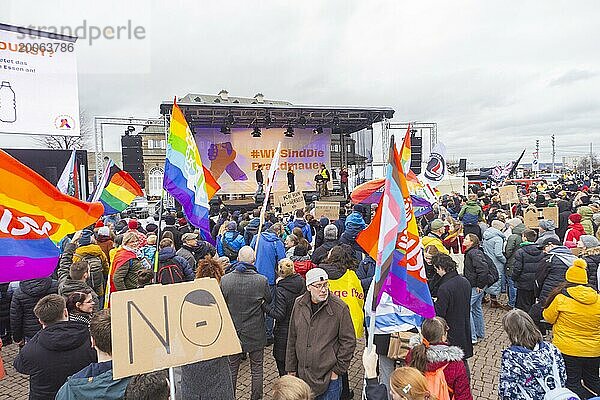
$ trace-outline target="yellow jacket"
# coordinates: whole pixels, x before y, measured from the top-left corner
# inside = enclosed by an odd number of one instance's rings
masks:
[[[364,295],[361,283],[356,274],[353,270],[348,269],[340,279],[330,279],[329,284],[330,292],[337,296],[348,305],[355,331],[356,338],[360,338],[363,336],[364,330]]]
[[[440,253],[447,254],[448,256],[449,252],[444,246],[442,241],[437,237],[429,236],[429,235],[422,238],[422,243],[423,249],[430,245],[434,246],[438,249]]]
[[[594,289],[581,285],[566,289],[569,296],[560,293],[543,312],[543,316],[546,321],[553,325],[553,344],[565,355],[580,357],[600,357],[600,298]]]

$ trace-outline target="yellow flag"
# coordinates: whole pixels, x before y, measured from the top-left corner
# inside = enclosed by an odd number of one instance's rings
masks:
[[[334,280],[330,279],[329,282],[330,291],[337,296],[348,305],[355,330],[356,338],[360,338],[363,336],[364,326],[364,315],[363,311],[364,303],[364,293],[360,281],[355,272],[351,270],[347,270],[341,278]]]

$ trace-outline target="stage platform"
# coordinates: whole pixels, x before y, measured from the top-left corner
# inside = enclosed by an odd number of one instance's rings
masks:
[[[249,212],[257,208],[261,207],[262,202],[255,202],[253,195],[248,195],[244,198],[238,199],[226,199],[222,200],[223,204],[228,208],[232,210],[238,210],[242,212]],[[318,200],[319,201],[336,202],[340,203],[340,206],[344,205],[350,200],[340,195],[333,195],[331,196],[325,196]],[[304,193],[305,199],[307,205],[312,203],[312,197],[313,193]],[[271,202],[273,201],[273,197],[271,194]]]

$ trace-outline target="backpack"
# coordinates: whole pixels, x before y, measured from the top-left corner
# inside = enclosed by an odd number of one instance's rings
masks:
[[[497,269],[492,259],[486,254],[482,250],[482,253],[486,262],[488,271],[487,272],[487,283],[488,287],[492,285],[498,281],[499,279],[499,274]]]
[[[431,395],[435,396],[439,400],[450,400],[452,390],[448,386],[447,382],[445,378],[444,371],[448,364],[446,364],[442,367],[441,367],[434,371],[426,371],[424,375],[427,382],[427,386]]]
[[[181,266],[176,263],[173,260],[169,260],[164,263],[159,264],[159,268],[156,277],[156,283],[164,284],[168,284],[184,282],[185,278]]]
[[[535,377],[545,393],[543,400],[580,400],[580,397],[569,389],[561,386],[560,379],[560,375],[554,353],[552,350],[552,375],[547,376],[544,378]],[[521,385],[518,386],[524,399],[529,400],[533,400]],[[550,379],[554,380],[554,389],[550,389],[548,382]]]
[[[477,225],[479,221],[479,219],[478,215],[473,214],[469,213],[465,213],[463,216],[461,222],[462,220],[463,225]]]
[[[301,261],[294,261],[294,268],[295,272],[302,276],[304,279],[305,277],[307,272],[311,269],[316,267],[316,265],[310,260],[305,260]]]
[[[223,234],[222,243],[223,254],[227,257],[232,261],[237,260],[238,255],[239,251],[234,249],[226,240],[224,235]],[[235,240],[239,234],[235,231],[235,235],[232,240]]]

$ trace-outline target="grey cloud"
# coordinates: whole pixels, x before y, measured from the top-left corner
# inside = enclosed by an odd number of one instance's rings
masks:
[[[575,82],[592,79],[598,75],[598,72],[585,70],[570,70],[557,78],[550,81],[549,86],[551,87],[562,86],[571,84]]]

